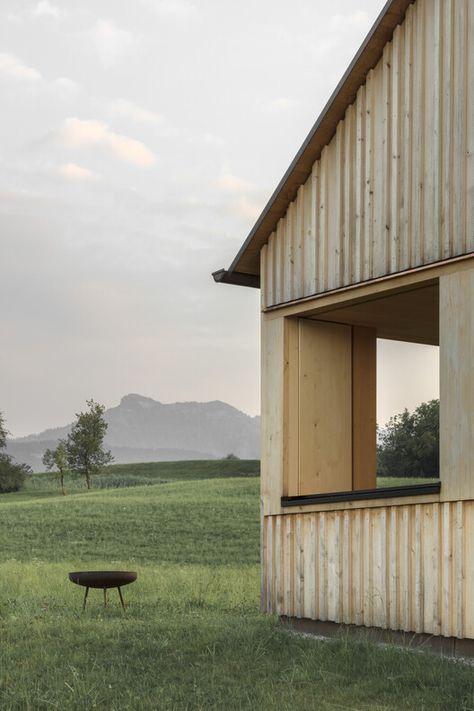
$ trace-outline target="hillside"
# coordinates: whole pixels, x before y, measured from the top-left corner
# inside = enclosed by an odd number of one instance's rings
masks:
[[[117,407],[106,410],[105,416],[108,426],[105,445],[110,448],[117,463],[188,460],[221,458],[232,452],[240,458],[259,459],[260,418],[249,416],[226,403],[218,401],[204,403],[190,402],[165,404],[137,394],[125,395]],[[7,451],[18,460],[29,464],[35,472],[43,469],[41,459],[45,448],[54,446],[58,439],[66,436],[70,428],[70,424],[59,428],[46,430],[41,433],[8,441]]]

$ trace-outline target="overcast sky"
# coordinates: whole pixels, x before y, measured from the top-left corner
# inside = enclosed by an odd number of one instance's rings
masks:
[[[228,266],[383,5],[382,0],[297,0],[291,3],[281,0],[61,0],[2,0],[0,7],[0,89],[2,100],[0,128],[0,295],[1,299],[0,406],[15,437],[69,422],[90,396],[110,407],[126,393],[136,392],[164,401],[222,399],[253,415],[259,412],[259,291],[213,284],[210,272]],[[437,394],[437,354],[422,348],[411,369],[412,379],[403,389],[395,366],[404,363],[395,349],[383,350],[379,419]]]

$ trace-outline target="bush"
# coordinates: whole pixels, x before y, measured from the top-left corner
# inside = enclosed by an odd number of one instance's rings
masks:
[[[7,493],[20,490],[23,486],[27,475],[33,472],[28,465],[15,463],[10,456],[2,453],[0,456],[0,493]]]
[[[439,400],[433,400],[427,403],[423,403],[410,414],[407,409],[391,419],[384,429],[379,432],[378,455],[378,476],[428,477],[439,477]]]

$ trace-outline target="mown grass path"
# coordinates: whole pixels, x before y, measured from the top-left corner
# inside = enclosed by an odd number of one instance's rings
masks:
[[[258,478],[220,478],[193,480],[56,497],[51,491],[0,497],[0,710],[29,709],[145,711],[305,711],[333,709],[474,709],[474,671],[469,667],[432,656],[356,643],[343,638],[329,643],[289,634],[276,620],[259,614],[259,571]],[[101,607],[101,591],[91,591],[87,611],[81,614],[82,590],[66,580],[69,569],[131,568],[139,572],[138,582],[123,589],[129,607],[124,615],[112,590],[108,609]]]

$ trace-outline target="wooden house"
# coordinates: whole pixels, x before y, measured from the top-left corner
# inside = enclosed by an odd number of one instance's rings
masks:
[[[474,636],[474,0],[389,0],[229,269],[214,273],[215,281],[260,288],[262,317],[262,609],[284,617],[446,637],[454,647]],[[440,345],[440,484],[376,489],[376,337]]]

